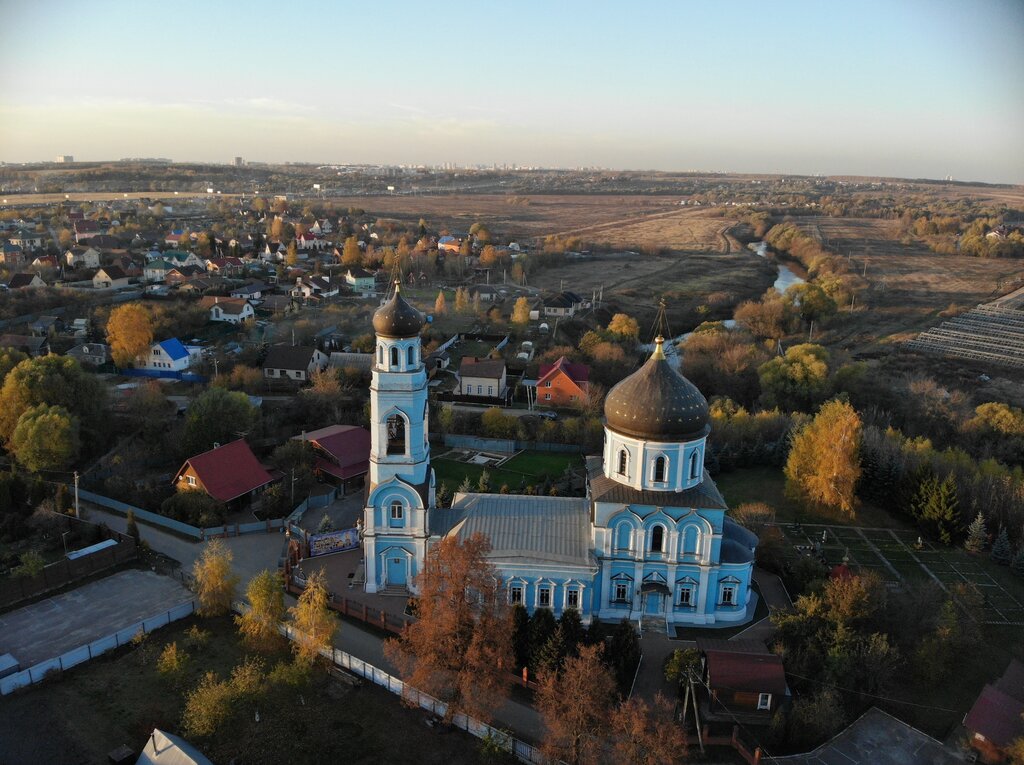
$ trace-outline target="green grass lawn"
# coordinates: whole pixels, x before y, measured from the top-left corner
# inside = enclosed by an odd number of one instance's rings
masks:
[[[797,522],[892,528],[906,528],[907,524],[890,516],[887,512],[871,504],[860,503],[852,516],[839,511],[826,510],[802,503],[785,495],[785,477],[779,468],[759,466],[747,468],[742,468],[719,474],[714,480],[730,508],[747,502],[763,502],[775,509],[777,521],[781,523]]]
[[[108,752],[125,743],[139,752],[154,726],[179,735],[185,696],[207,670],[224,677],[241,662],[246,652],[229,617],[205,620],[189,618],[148,636],[141,645],[123,649],[64,673],[59,677],[0,700],[0,746],[5,762],[106,762]],[[308,684],[298,687],[273,683],[253,700],[236,703],[228,720],[211,737],[191,739],[213,762],[265,763],[366,762],[455,764],[479,762],[478,742],[460,731],[443,735],[425,726],[423,712],[403,707],[398,697],[371,684],[353,690],[319,670],[314,672]],[[174,640],[181,649],[187,643],[186,631],[194,624],[211,633],[205,644],[188,648],[191,657],[179,683],[163,679],[156,670],[156,661],[165,645]],[[278,653],[263,658],[267,669],[291,657],[286,647]]]
[[[546,474],[552,481],[562,476],[567,466],[577,466],[582,464],[582,456],[578,454],[537,451],[524,451],[506,462],[499,468],[487,468],[438,457],[431,460],[431,465],[435,471],[438,487],[443,481],[452,493],[468,476],[476,491],[476,485],[482,473],[486,470],[490,477],[491,491],[497,491],[503,484],[507,484],[512,492],[517,492],[522,485],[535,485],[541,483]]]

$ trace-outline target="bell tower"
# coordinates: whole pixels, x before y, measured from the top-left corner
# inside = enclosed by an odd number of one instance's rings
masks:
[[[421,353],[420,332],[425,318],[400,295],[400,282],[395,282],[393,296],[375,312],[373,319],[376,342],[370,394],[370,420],[371,438],[368,497],[364,511],[363,536],[367,592],[415,592],[415,579],[424,561],[429,530],[429,514],[434,506],[434,476],[429,463],[427,376]]]
[[[420,484],[426,481],[429,465],[427,378],[421,352],[419,333],[423,323],[422,315],[400,296],[400,283],[396,281],[394,296],[377,311],[373,320],[376,337],[376,345],[371,387],[371,447],[369,479],[373,487],[396,476],[412,484]]]

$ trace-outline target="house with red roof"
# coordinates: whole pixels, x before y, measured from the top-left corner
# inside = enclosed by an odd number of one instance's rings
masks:
[[[541,365],[537,385],[537,404],[543,406],[561,407],[570,406],[578,406],[587,399],[589,387],[589,367],[584,364],[571,362],[563,355],[555,363]]]
[[[740,718],[745,724],[768,724],[775,711],[789,700],[790,694],[786,680],[782,658],[770,652],[761,640],[729,640],[706,638],[698,638],[696,642],[702,661],[704,691],[702,702],[704,715],[708,720],[735,721]]]
[[[239,439],[224,445],[216,445],[213,449],[186,460],[173,479],[172,484],[178,491],[201,491],[213,498],[228,505],[242,506],[250,504],[274,479],[260,463],[244,439]]]
[[[964,725],[971,735],[969,742],[981,761],[991,765],[1007,762],[1009,758],[1007,750],[1015,739],[1024,737],[1024,665],[1014,658],[998,681],[993,684],[986,684],[978,698],[963,720]]]
[[[316,457],[314,468],[317,478],[340,486],[345,494],[362,485],[369,468],[371,434],[366,428],[348,425],[333,425],[293,437],[293,440],[303,440],[309,442],[313,447]]]

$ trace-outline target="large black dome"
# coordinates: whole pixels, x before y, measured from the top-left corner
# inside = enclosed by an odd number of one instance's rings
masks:
[[[400,285],[396,283],[394,296],[386,303],[376,310],[373,317],[373,325],[376,335],[389,338],[410,338],[418,335],[424,323],[423,315],[403,299],[400,294]]]
[[[615,385],[607,395],[604,407],[607,426],[619,434],[640,439],[667,442],[682,442],[706,436],[710,430],[707,401],[696,386],[679,373],[666,360],[662,347],[663,339],[659,337],[656,341],[656,348],[650,359],[636,372]]]

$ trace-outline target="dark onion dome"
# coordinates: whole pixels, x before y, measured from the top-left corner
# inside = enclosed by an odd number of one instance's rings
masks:
[[[388,338],[410,338],[418,335],[424,323],[424,318],[422,314],[408,303],[400,296],[400,284],[396,281],[394,294],[390,300],[375,311],[373,318],[373,325],[376,335]]]
[[[680,442],[698,439],[707,435],[710,430],[707,401],[695,385],[685,378],[667,362],[663,349],[664,339],[660,336],[655,339],[656,347],[649,360],[636,372],[615,385],[607,395],[604,407],[607,427],[620,434],[645,440],[668,442]]]

